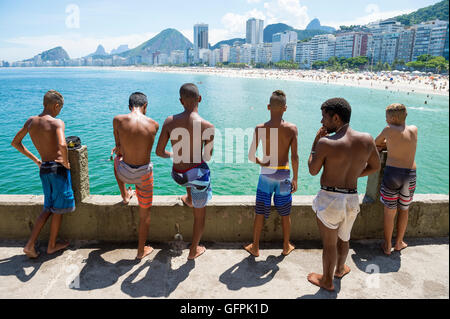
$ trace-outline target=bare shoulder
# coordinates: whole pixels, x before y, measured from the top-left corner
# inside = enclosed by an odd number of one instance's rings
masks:
[[[123,119],[124,119],[126,115],[118,115],[114,117],[113,122],[117,122],[116,123],[123,121]]]
[[[296,134],[298,134],[298,129],[296,125],[292,123],[288,122],[284,122],[284,126],[293,133]]]
[[[205,128],[214,128],[214,125],[208,121],[202,118],[202,126]]]
[[[408,128],[409,129],[414,132],[418,132],[418,128],[414,125],[409,125]]]
[[[149,125],[155,127],[157,131],[159,128],[159,123],[152,119],[153,118],[147,117],[147,121]]]
[[[259,129],[260,129],[264,128],[266,124],[264,123],[260,123],[262,124],[258,124],[255,128],[255,132],[256,131]]]
[[[164,125],[170,125],[174,120],[174,116],[172,115],[168,117],[165,119],[163,126]]]
[[[356,139],[364,143],[370,144],[374,143],[374,139],[370,134],[365,132],[361,132],[353,130],[353,134]]]
[[[65,128],[65,124],[63,120],[59,119],[54,119],[52,124],[56,127],[59,128]]]

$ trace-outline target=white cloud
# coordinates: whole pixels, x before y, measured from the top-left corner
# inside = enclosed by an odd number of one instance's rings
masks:
[[[268,18],[267,24],[280,23],[284,23],[298,29],[304,29],[310,21],[310,19],[307,12],[308,8],[301,5],[300,0],[277,0],[273,1],[264,3],[264,7],[267,11],[266,14]]]
[[[243,14],[231,12],[225,14],[222,18],[223,29],[210,30],[211,43],[216,43],[219,41],[238,37],[242,38],[245,37],[246,29],[246,21],[250,18],[255,18],[265,20],[265,26],[276,23],[284,23],[299,29],[304,29],[310,21],[309,17],[307,13],[307,7],[301,5],[300,0],[272,0],[263,4],[264,11],[254,9]],[[260,3],[260,0],[247,0],[248,3]]]
[[[68,53],[71,58],[77,58],[82,57],[94,52],[99,44],[103,45],[106,51],[109,52],[114,49],[123,44],[127,44],[129,48],[133,48],[154,37],[156,33],[133,34],[113,37],[85,37],[78,33],[72,33],[63,35],[51,35],[31,37],[22,37],[12,38],[4,40],[8,45],[2,48],[1,52],[0,59],[5,59],[9,61],[16,61],[30,58],[42,52],[61,45]]]
[[[374,4],[368,4],[365,9],[366,15],[356,18],[352,20],[340,21],[339,22],[335,21],[329,21],[321,23],[324,25],[331,26],[337,28],[342,25],[348,26],[353,25],[363,25],[380,20],[392,18],[401,15],[410,13],[416,10],[411,9],[388,11],[381,11],[378,5]]]

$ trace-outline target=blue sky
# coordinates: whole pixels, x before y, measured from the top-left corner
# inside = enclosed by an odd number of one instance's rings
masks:
[[[362,24],[414,11],[420,8],[434,4],[439,0],[348,0],[344,1],[322,0],[204,0],[127,0],[94,1],[90,0],[41,0],[37,1],[25,0],[0,0],[0,60],[15,61],[31,57],[45,50],[61,45],[66,49],[71,57],[81,57],[94,52],[98,44],[102,44],[108,52],[122,44],[128,44],[131,49],[167,28],[176,28],[192,41],[193,25],[199,22],[208,23],[210,30],[210,41],[212,45],[219,41],[235,37],[245,37],[245,22],[249,17],[263,18],[266,25],[279,22],[286,23],[302,30],[314,18],[319,18],[322,24],[337,27],[341,25]]]

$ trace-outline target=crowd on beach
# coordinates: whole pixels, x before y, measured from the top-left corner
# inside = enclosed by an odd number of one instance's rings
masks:
[[[147,72],[182,73],[215,75],[227,77],[257,78],[321,83],[350,86],[361,87],[376,89],[414,93],[432,94],[441,95],[449,95],[449,76],[447,75],[428,73],[416,71],[412,72],[407,72],[395,70],[391,71],[371,72],[355,72],[351,71],[345,72],[341,72],[322,70],[290,70],[268,69],[258,69],[254,68],[248,69],[219,68],[211,67],[178,67],[160,66],[156,67],[140,66],[133,66],[131,67],[120,67],[117,69]]]
[[[312,204],[323,245],[323,274],[311,273],[306,277],[310,283],[329,291],[334,291],[333,279],[345,277],[351,270],[345,263],[348,256],[352,227],[360,211],[360,204],[357,189],[357,179],[372,174],[381,169],[379,151],[387,148],[388,156],[380,193],[380,200],[384,206],[384,228],[385,240],[380,250],[386,255],[391,255],[392,250],[401,251],[409,246],[403,241],[408,221],[408,212],[416,186],[416,169],[415,156],[417,144],[417,127],[406,125],[407,110],[403,104],[391,104],[386,109],[386,119],[387,125],[375,139],[369,134],[353,130],[350,125],[352,108],[344,98],[333,98],[324,102],[321,107],[322,119],[308,155],[308,166],[310,174],[315,176],[322,172],[320,189]],[[243,247],[251,256],[260,257],[259,244],[264,222],[271,214],[272,200],[281,220],[283,235],[283,257],[290,254],[296,249],[290,241],[292,197],[298,188],[298,175],[299,163],[297,126],[284,120],[283,116],[287,109],[287,96],[281,89],[272,93],[267,108],[270,114],[270,120],[256,126],[248,157],[252,162],[261,167],[255,202],[255,217],[253,227],[253,242]],[[212,196],[211,171],[207,163],[211,160],[214,147],[215,126],[200,116],[198,110],[202,99],[198,87],[192,83],[186,83],[180,89],[180,101],[184,109],[180,114],[171,115],[164,121],[156,148],[156,156],[172,161],[171,176],[176,184],[186,189],[186,193],[181,199],[185,205],[192,208],[194,217],[192,239],[187,260],[193,260],[204,254],[207,248],[199,244],[205,227],[206,207]],[[45,93],[43,113],[29,118],[13,139],[11,145],[38,165],[44,193],[44,208],[34,225],[29,239],[23,251],[30,259],[38,258],[39,254],[35,247],[36,241],[44,225],[51,218],[50,237],[46,253],[53,254],[69,247],[69,242],[58,242],[57,238],[63,215],[75,211],[75,201],[71,183],[70,168],[64,122],[56,118],[63,108],[64,98],[59,92],[52,90]],[[137,91],[130,96],[128,106],[130,113],[114,116],[112,128],[116,144],[112,152],[114,163],[114,174],[121,193],[123,205],[128,205],[133,196],[137,197],[139,205],[139,221],[137,259],[141,260],[152,253],[153,247],[146,245],[150,226],[150,213],[153,202],[153,188],[154,182],[151,155],[160,125],[148,116],[151,112],[146,95]],[[23,145],[22,141],[28,133],[41,158],[37,157]],[[397,238],[393,246],[392,239],[396,216],[397,220]],[[263,150],[263,158],[257,157],[257,149],[261,143]],[[172,151],[166,150],[168,143],[172,143]],[[135,191],[125,186],[135,184]]]

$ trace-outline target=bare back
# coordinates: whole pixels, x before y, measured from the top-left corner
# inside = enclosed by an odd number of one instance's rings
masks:
[[[131,113],[129,114],[116,116],[114,119],[114,132],[116,140],[116,145],[119,150],[118,151],[123,157],[124,162],[131,165],[141,166],[150,163],[151,159],[151,152],[156,135],[159,127],[157,122],[146,116],[140,113]]]
[[[62,141],[58,139],[64,139],[64,123],[62,120],[56,119],[49,115],[32,116],[27,122],[29,134],[33,143],[40,155],[43,162],[50,161],[63,162],[63,156],[58,146]]]
[[[369,134],[361,133],[348,128],[343,136],[329,136],[322,138],[324,154],[325,154],[324,163],[324,169],[321,178],[321,185],[325,186],[349,189],[357,189],[357,180],[366,167],[369,160],[374,151],[376,152],[375,144],[372,138]]]
[[[209,138],[211,134],[204,134],[206,130],[215,128],[212,124],[205,120],[196,112],[185,112],[171,116],[167,119],[164,125],[165,127],[164,131],[169,135],[173,150],[174,150],[174,163],[173,168],[179,170],[187,170],[198,165],[204,160],[203,155],[204,146],[208,140],[203,140],[203,137]],[[182,133],[188,133],[188,136]],[[189,154],[185,153],[189,150]],[[214,133],[211,129],[212,135]]]
[[[387,161],[386,165],[401,168],[416,169],[416,164],[415,159],[417,144],[418,129],[414,126],[398,126],[390,125],[382,132],[385,139],[388,153]]]
[[[260,139],[262,142],[264,158],[263,156],[263,162],[267,163],[271,161],[270,165],[273,165],[281,167],[284,166],[289,166],[289,151],[293,140],[296,136],[297,132],[297,128],[294,124],[284,121],[277,125],[269,121],[256,127],[258,138],[258,143]],[[274,139],[271,134],[276,132],[277,136],[277,154],[271,154],[271,138]]]

